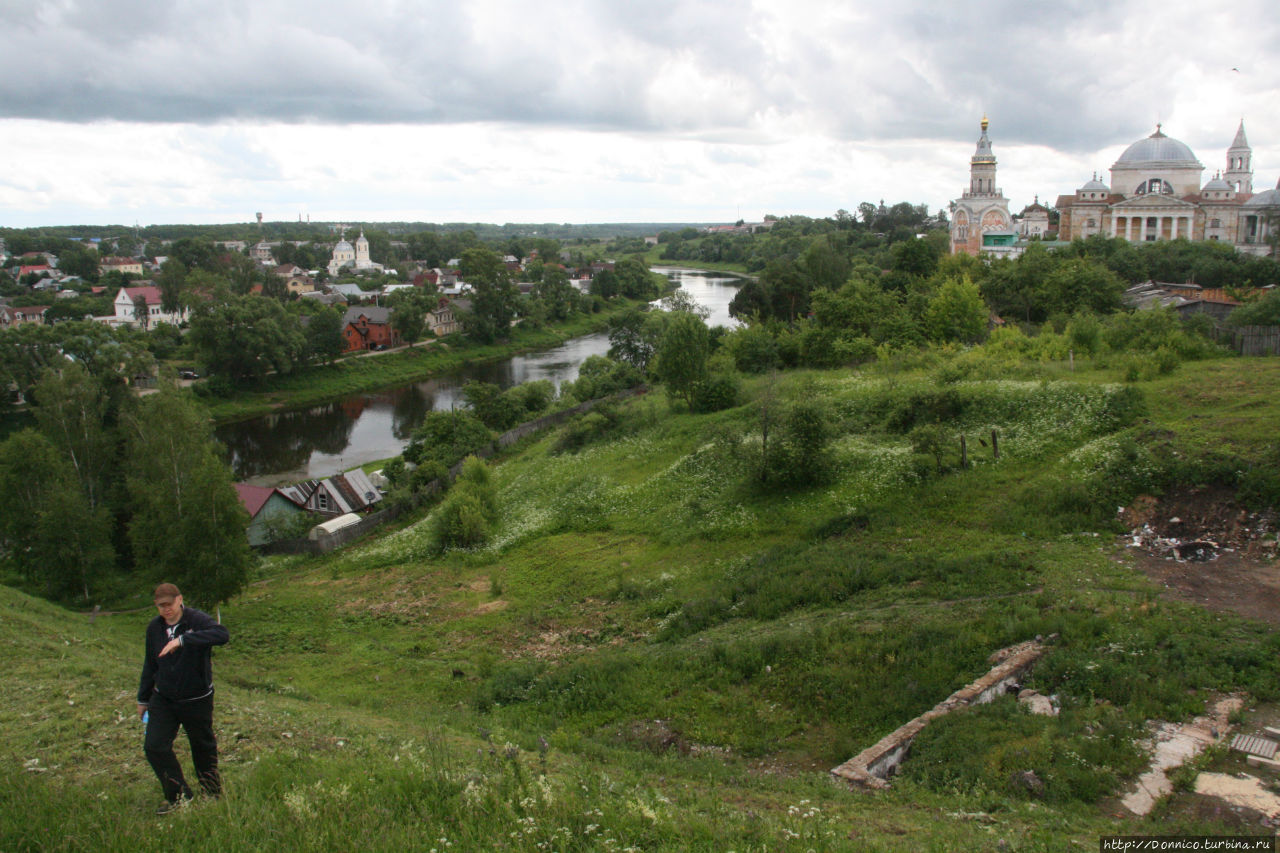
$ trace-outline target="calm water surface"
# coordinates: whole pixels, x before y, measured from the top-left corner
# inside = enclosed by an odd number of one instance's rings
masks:
[[[544,378],[557,385],[577,379],[580,365],[591,355],[605,355],[609,347],[607,336],[602,333],[574,338],[555,348],[521,355],[498,362],[469,367],[450,374],[373,393],[358,394],[309,408],[280,412],[216,428],[216,437],[225,447],[237,480],[259,485],[276,486],[326,476],[399,454],[427,412],[465,406],[460,389],[469,381],[485,381],[504,387]],[[655,267],[653,271],[668,275],[710,312],[709,325],[734,325],[727,308],[742,279],[682,269]]]

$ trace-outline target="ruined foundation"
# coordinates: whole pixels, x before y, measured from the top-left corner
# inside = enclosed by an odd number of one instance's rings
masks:
[[[995,652],[989,660],[995,665],[988,673],[953,694],[928,711],[900,727],[872,746],[830,771],[836,777],[863,788],[873,789],[887,787],[889,778],[905,758],[914,739],[931,721],[956,709],[989,702],[1006,692],[1047,650],[1039,640],[1032,640]]]

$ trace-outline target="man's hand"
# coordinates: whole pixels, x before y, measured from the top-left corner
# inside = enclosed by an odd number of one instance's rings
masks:
[[[162,657],[178,650],[182,644],[180,638],[174,638],[168,642],[158,654],[158,657]]]
[[[148,709],[148,705],[140,703],[137,704],[140,719],[145,714]]]

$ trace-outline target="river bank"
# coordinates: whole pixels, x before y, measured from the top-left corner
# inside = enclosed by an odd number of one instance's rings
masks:
[[[476,364],[495,361],[530,351],[558,346],[573,338],[592,333],[604,331],[610,318],[632,307],[644,305],[644,300],[618,300],[610,303],[608,311],[589,315],[576,314],[564,322],[542,329],[513,328],[507,341],[485,345],[463,341],[458,346],[435,341],[403,347],[370,357],[349,356],[327,366],[317,366],[283,376],[272,376],[254,388],[239,391],[227,398],[201,396],[215,424],[221,425],[256,417],[275,411],[324,403],[343,396],[372,391],[421,380]]]

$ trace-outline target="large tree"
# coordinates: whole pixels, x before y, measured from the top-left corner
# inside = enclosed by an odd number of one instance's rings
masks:
[[[89,601],[114,569],[115,557],[110,538],[110,517],[105,507],[92,508],[85,498],[72,465],[48,439],[29,428],[12,435],[0,445],[0,489],[6,498],[0,502],[0,538],[3,542],[3,552],[21,577],[49,598]]]
[[[708,371],[707,363],[710,353],[710,338],[708,329],[702,319],[690,313],[680,312],[671,316],[657,346],[655,372],[659,380],[666,385],[669,393],[682,399],[691,409],[698,386],[707,379]]]
[[[198,308],[192,320],[188,338],[207,373],[224,376],[234,382],[257,380],[271,372],[290,373],[302,360],[308,348],[297,317],[287,313],[278,301],[252,295],[230,297],[229,301],[206,303]]]
[[[78,484],[89,507],[96,508],[105,504],[115,453],[114,435],[109,428],[109,421],[114,421],[114,413],[110,411],[110,400],[102,385],[91,376],[86,368],[76,362],[67,362],[58,370],[46,370],[34,389],[32,412],[44,436],[50,440],[74,471]]]
[[[231,471],[219,455],[208,421],[200,407],[187,395],[171,386],[141,400],[137,414],[125,420],[129,454],[127,483],[132,515],[129,530],[136,568],[152,581],[169,580],[180,585],[191,602],[210,606],[230,598],[245,585],[253,559],[245,533],[249,519],[233,487]]]
[[[464,317],[463,323],[468,335],[482,342],[489,342],[506,335],[514,316],[518,292],[510,281],[506,267],[501,257],[491,249],[477,248],[466,249],[460,258],[461,270],[464,279],[472,288],[470,316]]]

